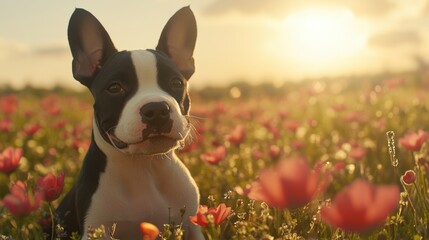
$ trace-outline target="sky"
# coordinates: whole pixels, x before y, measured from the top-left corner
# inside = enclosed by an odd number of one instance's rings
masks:
[[[305,78],[329,77],[376,74],[386,72],[401,72],[416,69],[419,63],[429,61],[429,0],[266,0],[185,0],[73,1],[42,0],[38,1],[0,1],[0,87],[8,84],[18,88],[28,84],[38,87],[51,87],[57,85],[75,88],[79,88],[79,83],[74,80],[71,73],[71,58],[66,35],[69,17],[76,7],[85,9],[93,13],[108,31],[116,47],[120,50],[147,49],[155,47],[162,29],[170,17],[181,7],[190,5],[197,19],[198,35],[194,56],[196,63],[196,72],[190,81],[190,85],[196,87],[225,85],[233,81],[244,80],[250,83],[295,81]]]

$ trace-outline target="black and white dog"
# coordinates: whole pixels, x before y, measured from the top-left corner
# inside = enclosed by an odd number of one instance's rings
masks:
[[[68,30],[68,39],[73,58],[72,69],[74,78],[90,89],[95,101],[92,141],[84,161],[76,184],[60,203],[57,213],[62,222],[67,233],[80,232],[86,240],[88,233],[88,227],[110,226],[117,224],[114,237],[122,239],[142,239],[138,224],[144,221],[152,223],[162,230],[163,225],[170,222],[181,223],[180,208],[187,207],[183,221],[186,239],[204,239],[200,229],[189,222],[189,215],[196,215],[199,203],[199,194],[198,189],[188,170],[175,154],[174,150],[183,143],[190,129],[189,113],[190,107],[190,99],[188,95],[187,82],[194,72],[194,63],[193,54],[197,33],[195,17],[189,7],[184,7],[172,16],[162,31],[156,50],[117,51],[107,32],[98,20],[90,13],[82,9],[76,9],[70,20]]]

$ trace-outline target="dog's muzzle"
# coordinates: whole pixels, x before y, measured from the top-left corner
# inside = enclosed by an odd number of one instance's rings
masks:
[[[148,138],[152,135],[160,135],[164,133],[169,133],[173,126],[173,121],[170,116],[170,109],[169,105],[165,102],[151,102],[146,104],[141,107],[140,111],[140,115],[143,123],[147,126],[143,131],[143,138],[144,140]]]

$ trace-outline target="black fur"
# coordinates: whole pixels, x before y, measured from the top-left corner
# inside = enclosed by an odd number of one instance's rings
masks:
[[[118,123],[121,112],[128,100],[134,96],[138,88],[138,81],[136,72],[131,57],[131,52],[126,51],[122,51],[115,54],[106,62],[94,81],[94,82],[90,88],[90,90],[93,95],[95,100],[94,107],[94,115],[101,134],[106,141],[110,143],[110,141],[105,133],[112,130]],[[124,92],[120,94],[112,94],[107,90],[112,83],[119,83],[124,90]]]
[[[172,61],[166,55],[161,52],[153,50],[149,50],[155,55],[157,62],[158,75],[157,76],[158,85],[166,92],[170,94],[178,103],[181,109],[182,115],[188,115],[190,107],[190,101],[188,92],[187,87],[187,81],[183,75],[179,72]],[[173,88],[171,85],[171,81],[176,80],[181,81],[183,85],[183,89]]]
[[[77,53],[83,50],[84,48],[81,35],[81,30],[85,24],[91,23],[95,26],[94,32],[96,30],[103,40],[103,51],[102,58],[100,62],[100,66],[104,64],[110,56],[117,52],[117,50],[114,45],[109,35],[100,22],[89,12],[83,9],[76,8],[71,17],[69,22],[68,33],[68,38],[69,44],[73,58],[72,66],[72,70],[74,78],[84,85],[90,87],[93,82],[95,76],[97,75],[98,71],[97,71],[91,76],[82,76],[76,73],[76,65]]]
[[[66,231],[69,236],[74,232],[82,233],[84,229],[83,228],[84,220],[90,204],[92,195],[93,195],[98,187],[100,174],[104,172],[107,163],[106,156],[98,147],[95,143],[93,135],[92,137],[92,141],[87,154],[84,160],[77,183],[72,189],[64,198],[57,209],[56,212]]]

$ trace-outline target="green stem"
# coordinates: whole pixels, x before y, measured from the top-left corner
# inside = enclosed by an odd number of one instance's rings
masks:
[[[22,240],[24,239],[22,233],[22,229],[23,223],[21,218],[19,218],[16,220],[17,228],[17,235],[16,235],[18,240]]]
[[[231,222],[231,218],[229,217],[227,217],[227,220],[225,224],[224,223],[224,228],[222,229],[221,227],[220,235],[221,240],[225,234],[226,230]],[[220,224],[219,227],[221,226]]]
[[[405,192],[406,192],[408,201],[410,205],[413,210],[414,219],[415,223],[416,226],[417,224],[417,212],[411,199],[410,193],[408,191],[405,184],[402,179],[401,177],[400,180],[400,181],[402,185]]]
[[[51,240],[55,239],[54,238],[54,232],[55,228],[54,217],[52,209],[51,202],[48,203],[48,204],[51,220]]]
[[[421,175],[420,179],[423,183],[424,189],[423,193],[424,192],[426,196],[425,196],[428,200],[429,198],[429,194],[427,190],[428,190],[426,180],[426,176],[425,176],[426,174],[424,170],[421,166],[417,164],[417,168],[419,173],[419,175]]]
[[[425,197],[423,196],[418,187],[416,183],[414,182],[413,184],[416,190],[419,200],[423,203],[423,207],[424,209],[423,214],[425,218],[426,219],[427,219],[426,217],[426,213],[429,211]]]

